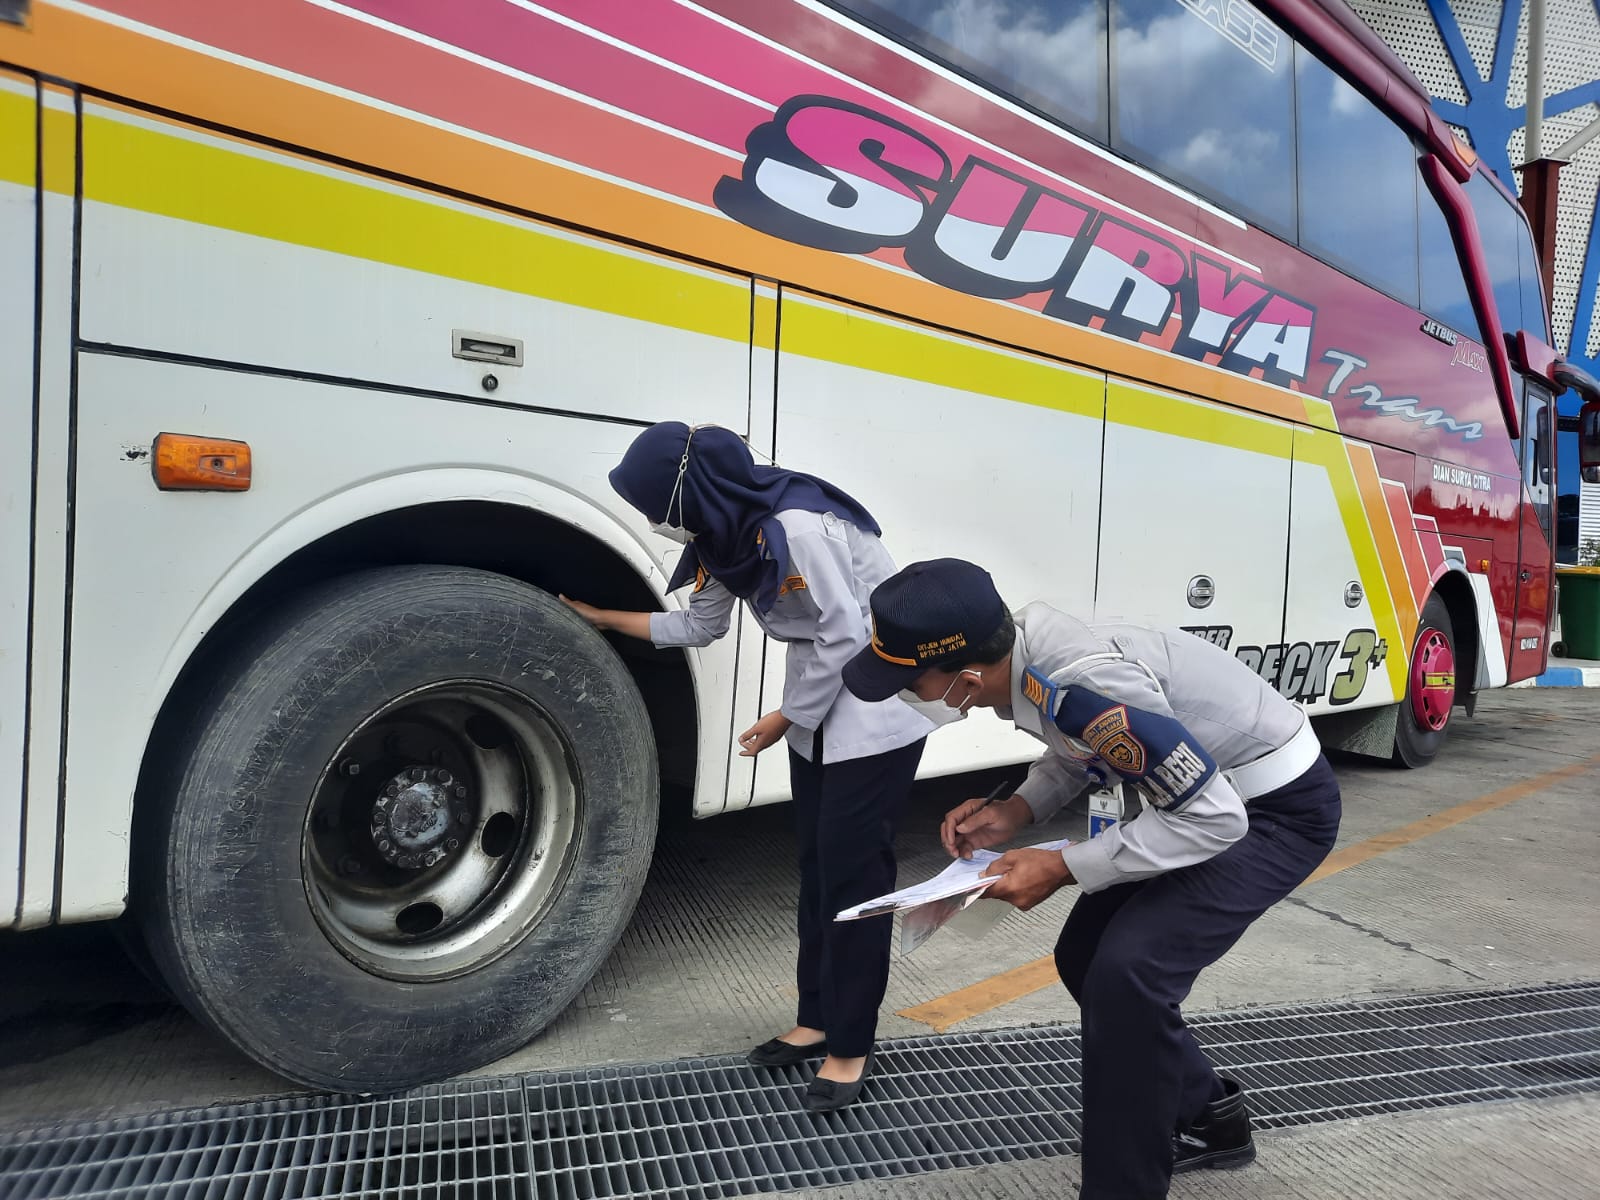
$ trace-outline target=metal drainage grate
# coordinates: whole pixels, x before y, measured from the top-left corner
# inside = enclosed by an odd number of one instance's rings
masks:
[[[319,1197],[494,1198],[724,1197],[828,1185],[1075,1152],[1079,1135],[1079,1042],[1071,1026],[898,1040],[882,1045],[877,1076],[861,1101],[843,1113],[813,1118],[798,1103],[807,1070],[757,1071],[732,1057],[461,1081],[382,1100],[313,1096],[106,1121],[0,1138],[0,1191],[10,1200],[77,1197],[311,1200]],[[1245,1011],[1197,1017],[1190,1024],[1214,1060],[1245,1085],[1259,1126],[1272,1127],[1484,1100],[1542,1096],[1600,1089],[1600,982]]]

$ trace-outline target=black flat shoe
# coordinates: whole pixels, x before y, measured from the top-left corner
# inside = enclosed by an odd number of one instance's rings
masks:
[[[773,1068],[790,1066],[827,1053],[827,1045],[825,1040],[807,1045],[795,1045],[774,1037],[751,1050],[746,1060],[756,1067]]]
[[[804,1103],[807,1110],[813,1113],[823,1113],[836,1111],[846,1108],[859,1098],[875,1066],[875,1054],[869,1052],[859,1078],[852,1082],[838,1082],[820,1078],[813,1078],[805,1094]]]

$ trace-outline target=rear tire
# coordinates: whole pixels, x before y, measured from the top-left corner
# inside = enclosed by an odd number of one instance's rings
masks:
[[[1456,651],[1452,624],[1448,608],[1437,594],[1430,596],[1423,608],[1408,663],[1406,696],[1396,717],[1395,745],[1392,760],[1396,766],[1418,768],[1431,763],[1445,741],[1456,702]]]
[[[618,657],[597,633],[548,593],[485,571],[412,565],[350,574],[282,604],[214,674],[165,771],[152,774],[140,799],[144,863],[134,897],[147,942],[170,988],[187,1007],[256,1061],[289,1079],[323,1089],[386,1093],[473,1069],[524,1045],[562,1011],[609,955],[634,909],[652,856],[658,813],[656,758],[646,709]]]

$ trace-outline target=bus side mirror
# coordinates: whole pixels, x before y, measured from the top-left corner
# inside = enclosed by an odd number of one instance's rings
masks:
[[[1576,391],[1583,402],[1577,421],[1581,474],[1585,483],[1600,483],[1600,383],[1584,369],[1563,360],[1557,360],[1552,366],[1551,377],[1560,392],[1569,389]]]
[[[1590,401],[1584,404],[1579,415],[1579,450],[1583,481],[1590,483],[1600,483],[1600,402]]]

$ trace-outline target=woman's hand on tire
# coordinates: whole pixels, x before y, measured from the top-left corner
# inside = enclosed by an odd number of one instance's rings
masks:
[[[607,627],[606,615],[605,611],[562,594],[558,598],[582,618],[597,629],[604,631]]]
[[[647,641],[651,640],[650,625],[652,613],[645,611],[628,611],[601,609],[570,598],[563,594],[558,598],[582,619],[601,632],[615,632],[637,639]]]

